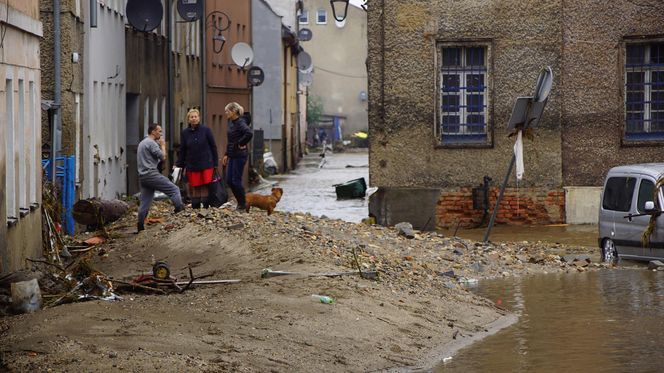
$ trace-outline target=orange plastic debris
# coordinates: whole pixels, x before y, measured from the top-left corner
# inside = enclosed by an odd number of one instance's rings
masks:
[[[100,236],[95,236],[83,241],[87,244],[92,245],[97,245],[106,242],[106,239]]]

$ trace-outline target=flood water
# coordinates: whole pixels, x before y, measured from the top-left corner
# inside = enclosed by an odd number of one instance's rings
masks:
[[[495,243],[502,242],[516,242],[525,241],[534,242],[539,241],[576,246],[595,247],[599,247],[597,241],[598,233],[598,229],[597,225],[570,225],[563,224],[559,225],[523,226],[496,225],[492,229],[488,240]],[[486,228],[478,228],[474,229],[460,229],[455,233],[459,237],[479,241],[483,241],[486,232]],[[446,235],[454,235],[454,229],[445,229],[440,232]]]
[[[525,277],[482,281],[472,290],[520,316],[517,323],[458,352],[451,361],[436,366],[434,372],[647,372],[664,371],[660,353],[664,339],[664,272],[649,272],[643,264],[622,260],[620,268],[581,273],[537,275]],[[277,210],[307,212],[357,223],[369,214],[367,199],[337,200],[333,185],[361,177],[368,181],[368,153],[335,153],[327,156],[323,168],[318,168],[321,158],[316,154],[308,155],[292,174],[270,176],[270,181],[277,182],[285,191]],[[567,225],[530,227],[497,225],[493,228],[489,238],[491,242],[539,241],[591,247],[597,247],[597,225]],[[456,236],[482,241],[487,228],[457,230]],[[443,230],[443,234],[450,236],[455,234],[454,230]]]
[[[653,272],[640,265],[625,269],[569,274],[554,274],[486,281],[481,282],[474,291],[516,313],[520,318],[516,324],[458,352],[451,361],[439,365],[433,372],[655,372],[664,370],[661,353],[664,340],[664,272]]]
[[[296,170],[288,174],[270,176],[269,181],[276,182],[284,189],[284,193],[277,207],[278,211],[297,212],[307,212],[318,217],[324,215],[330,218],[343,220],[357,223],[368,216],[368,199],[337,200],[334,185],[355,179],[364,177],[368,185],[368,152],[327,154],[323,166],[319,168],[322,158],[317,154],[310,154],[301,161]]]

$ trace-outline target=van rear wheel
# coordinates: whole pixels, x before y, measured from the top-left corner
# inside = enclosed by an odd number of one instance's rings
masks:
[[[601,253],[603,262],[614,264],[618,261],[618,254],[613,241],[607,238],[603,241]]]

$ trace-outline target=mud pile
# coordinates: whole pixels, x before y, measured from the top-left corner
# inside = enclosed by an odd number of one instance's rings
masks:
[[[125,293],[122,301],[94,301],[67,304],[31,314],[2,318],[1,361],[8,369],[65,371],[152,370],[217,372],[222,371],[359,371],[430,367],[476,337],[483,336],[515,320],[509,313],[467,290],[477,279],[559,271],[583,271],[601,267],[584,256],[590,249],[537,243],[483,244],[439,234],[416,232],[411,240],[392,228],[349,223],[305,214],[275,213],[268,217],[264,211],[242,213],[229,209],[192,210],[173,216],[165,203],[154,206],[146,231],[135,235],[135,215],[130,214],[107,229],[111,239],[89,254],[96,269],[111,279],[127,281],[150,272],[155,259],[168,262],[173,277],[187,279],[190,267],[195,275],[213,279],[238,279],[239,283],[193,287],[185,292],[165,295]],[[266,269],[295,273],[289,275],[261,278]],[[326,304],[311,295],[325,295],[335,300]],[[363,278],[359,273],[375,273],[377,277]]]

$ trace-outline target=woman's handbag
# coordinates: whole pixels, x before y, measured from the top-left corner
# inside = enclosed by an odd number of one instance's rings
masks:
[[[212,181],[209,185],[208,183],[209,190],[208,203],[213,207],[220,207],[228,201],[228,194],[223,178],[219,175],[217,171],[215,170]]]

